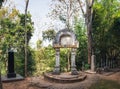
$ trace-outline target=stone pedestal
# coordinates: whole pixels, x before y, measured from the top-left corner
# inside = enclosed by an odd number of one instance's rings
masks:
[[[60,49],[56,49],[56,61],[55,68],[53,72],[53,74],[60,74]]]
[[[95,55],[92,55],[91,58],[91,71],[94,72],[95,72]]]
[[[14,52],[13,51],[9,51],[8,54],[8,72],[7,76],[8,78],[12,78],[16,77],[16,73],[14,71]]]
[[[78,75],[78,70],[77,72],[75,61],[76,49],[72,49],[71,54],[71,74],[74,75]]]

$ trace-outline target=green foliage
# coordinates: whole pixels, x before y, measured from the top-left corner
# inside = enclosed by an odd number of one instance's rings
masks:
[[[22,75],[23,77],[24,75],[24,52],[20,51],[18,52],[16,52],[15,55],[15,69],[16,73],[18,73]]]
[[[67,48],[63,48],[61,49],[60,50],[60,65],[62,73],[63,72],[67,72],[71,70],[68,70],[71,68],[67,68],[71,66],[70,65],[69,63],[71,54],[70,53],[71,49]]]
[[[35,75],[39,75],[43,73],[44,72],[48,71],[52,71],[54,67],[55,63],[55,49],[54,51],[53,47],[49,46],[47,47],[42,47],[36,50],[38,51],[35,51],[35,55],[36,69]]]
[[[50,41],[54,39],[55,37],[56,32],[52,29],[48,29],[50,30],[43,31],[42,36],[44,41],[45,40],[49,40]]]
[[[25,49],[23,49],[20,51],[15,53],[15,69],[16,73],[21,74],[23,77],[24,75],[24,64],[25,66],[24,59],[24,55],[25,55],[23,51],[21,51]],[[27,64],[27,68],[28,72],[27,70],[28,77],[29,76],[33,75],[35,70],[36,70],[35,65],[35,58],[34,60],[35,56],[34,51],[32,49],[28,48],[28,57]]]
[[[19,59],[18,67],[16,64],[16,68],[19,68],[15,70],[18,70],[18,74],[19,73],[24,76],[24,55],[25,57],[24,52],[25,38],[24,40],[25,32],[24,27],[25,23],[24,25],[25,15],[24,14],[20,14],[18,15],[20,19],[19,27],[18,25],[18,29],[17,32],[18,30],[18,35],[20,40],[18,41],[20,41],[19,45],[16,46],[19,47],[18,50],[18,56],[17,54],[16,59]],[[32,75],[34,70],[35,70],[34,64],[35,66],[34,55],[34,51],[28,47],[27,46],[28,51],[27,49],[28,54],[28,58],[27,62],[28,60],[27,65],[28,75]],[[27,31],[27,43],[28,45],[30,38],[31,40],[32,33],[34,29],[33,27],[33,23],[31,22],[32,20],[31,21],[31,16],[29,12],[27,15],[27,25],[26,23]],[[20,56],[20,60],[19,58]]]
[[[79,48],[77,50],[76,61],[77,69],[80,70],[82,66],[84,66],[82,63],[86,64],[87,62],[87,39],[86,30],[84,26],[84,23],[80,23],[84,20],[82,19],[78,20],[78,18],[76,18],[75,23],[75,28],[74,26],[75,30],[74,28],[75,34],[76,32],[77,39],[79,42]]]
[[[42,47],[36,50],[38,51],[35,51],[35,55],[36,69],[35,75],[39,75],[43,73],[44,72],[46,72],[53,71],[53,70],[55,66],[55,49],[51,46],[50,45],[47,47]],[[68,63],[67,65],[68,61],[68,57],[67,52],[68,54],[69,49],[61,49],[60,52],[60,63],[61,71],[63,72],[69,70],[67,69]]]
[[[34,50],[29,47],[28,50],[28,54],[27,67],[27,71],[28,69],[27,74],[30,76],[32,76],[34,73],[36,69],[35,66],[36,65],[35,60],[35,55]]]
[[[0,48],[2,51],[2,61],[4,65],[5,68],[7,68],[6,64],[7,62],[7,53],[9,49],[14,48],[18,51],[17,52],[15,56],[15,62],[16,60],[15,64],[17,73],[21,74],[22,76],[24,73],[24,48],[25,40],[24,38],[25,34],[24,23],[25,19],[25,15],[20,13],[15,8],[11,10],[4,8],[0,10],[0,12],[3,12],[0,15],[1,20],[0,23],[0,29],[1,27],[0,32]],[[28,41],[27,43],[28,45],[30,38],[31,40],[32,33],[34,29],[33,27],[33,23],[32,22],[30,13],[28,13],[27,16],[27,38],[28,36],[27,41]],[[33,55],[33,51],[30,50],[30,48],[28,48],[28,59],[29,57],[28,64],[28,70],[29,74],[32,74],[31,70],[32,71],[34,70],[33,65],[34,65],[34,61],[32,57]]]
[[[119,24],[120,12],[118,9],[120,7],[119,2],[120,1],[114,0],[102,0],[100,1],[95,3],[94,5],[93,12],[94,12],[93,17],[93,25],[92,23],[93,31],[93,39],[95,54],[97,58],[96,58],[99,63],[100,59],[118,59],[120,50],[120,44],[119,46],[120,41],[119,38],[120,36],[117,34],[120,32],[118,24]]]
[[[9,48],[14,47],[15,47],[18,42],[16,31],[17,29],[16,28],[17,22],[15,22],[17,18],[16,14],[14,14],[15,16],[14,15],[14,20],[13,22],[13,18],[9,18],[9,15],[5,15],[8,14],[8,9],[4,8],[0,10],[0,12],[2,12],[0,16],[1,20],[0,18],[0,28],[1,26],[0,31],[0,45],[1,43],[0,48],[2,51],[1,57],[2,55],[1,59],[3,63],[5,68],[2,69],[6,69],[7,55],[7,51],[8,53]],[[9,14],[13,14],[15,10],[14,9],[10,12],[9,13]]]

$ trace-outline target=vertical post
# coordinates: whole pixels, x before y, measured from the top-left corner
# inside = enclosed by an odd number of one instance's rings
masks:
[[[10,78],[16,77],[16,75],[14,71],[14,53],[11,49],[8,53],[8,72],[7,77]]]
[[[77,72],[75,61],[76,49],[73,48],[71,54],[71,74],[73,75],[77,75],[78,74],[78,70]]]
[[[55,68],[53,72],[53,74],[60,74],[60,49],[58,48],[56,48],[56,61]]]
[[[91,71],[94,72],[95,72],[95,55],[92,55],[91,60]]]

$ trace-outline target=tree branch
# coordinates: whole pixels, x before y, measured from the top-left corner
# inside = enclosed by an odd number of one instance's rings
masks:
[[[82,7],[80,0],[77,0],[80,6],[80,8],[85,18],[85,13]]]

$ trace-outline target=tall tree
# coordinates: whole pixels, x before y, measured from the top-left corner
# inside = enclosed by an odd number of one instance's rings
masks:
[[[23,72],[23,69],[25,69],[25,53],[24,54],[25,50],[25,28],[24,30],[25,26],[25,15],[24,14],[20,14],[19,16],[20,18],[20,22],[18,28],[17,26],[18,30],[18,33],[20,33],[18,36],[22,39],[19,40],[21,44],[20,45],[19,47],[21,47],[17,50],[19,50],[17,53],[16,59],[20,59],[16,61],[18,61],[19,64],[15,66],[17,66],[16,71],[17,69],[18,73],[23,74],[21,75],[25,76],[25,70]],[[30,67],[32,68],[33,66],[30,66],[35,64],[33,63],[34,64],[30,63],[35,60],[32,59],[32,54],[31,56],[32,53],[30,52],[33,52],[28,45],[28,44],[30,40],[34,29],[32,20],[31,19],[31,14],[29,13],[27,13],[27,22],[26,26],[27,30],[26,28],[27,32],[27,54],[30,56],[26,56],[30,59],[28,60],[27,61],[27,66],[26,64],[27,69],[27,73],[30,73],[31,70],[30,69],[29,71]],[[21,62],[21,65],[18,65],[20,64]],[[22,55],[19,55],[20,54]]]
[[[28,61],[27,56],[27,45],[28,47],[27,40],[27,25],[26,27],[27,21],[27,12],[28,8],[29,0],[26,0],[25,15],[25,77],[27,77],[27,59]]]
[[[77,69],[79,69],[84,68],[87,64],[88,66],[88,63],[86,59],[87,59],[87,40],[86,31],[87,33],[85,26],[86,25],[82,22],[84,22],[84,18],[79,19],[79,18],[76,17],[74,31],[75,29],[75,33],[77,37],[77,39],[79,42],[79,48],[77,50],[76,61]]]
[[[74,16],[78,15],[79,13],[79,7],[77,2],[75,1],[77,0],[53,0],[52,5],[51,9],[52,8],[51,14],[50,12],[50,16],[54,19],[52,20],[59,20],[63,22],[65,24],[66,28],[70,29],[74,27],[73,24],[74,26],[73,20],[74,22]]]
[[[83,8],[84,8],[82,5],[82,1],[81,0],[77,0],[80,6],[82,12],[85,19],[85,23],[87,27],[87,31],[88,41],[88,62],[90,65],[91,61],[91,56],[94,55],[93,44],[93,43],[92,40],[93,42],[92,37],[92,24],[93,12],[93,8],[94,0],[87,0],[85,1],[86,5],[86,13]]]

